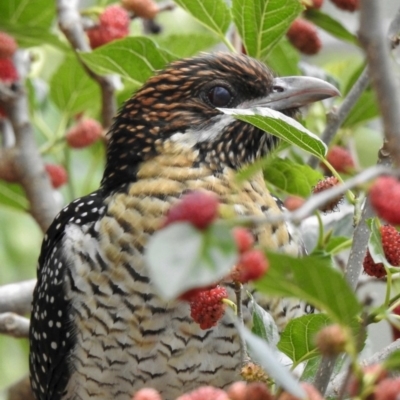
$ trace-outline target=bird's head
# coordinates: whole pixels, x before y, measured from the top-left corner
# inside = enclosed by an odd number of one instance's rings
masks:
[[[218,108],[239,108],[268,107],[293,117],[300,106],[337,95],[338,91],[335,87],[319,79],[306,77],[292,77],[278,78],[261,62],[242,54],[218,53],[198,56],[173,62],[168,67],[149,79],[125,104],[117,116],[109,134],[106,170],[103,179],[103,185],[110,182],[121,183],[134,180],[137,169],[141,162],[148,160],[160,153],[160,149],[170,149],[175,152],[191,150],[195,155],[195,164],[205,164],[215,169],[222,169],[226,167],[237,169],[265,155],[277,143],[277,138],[249,124],[222,113]]]

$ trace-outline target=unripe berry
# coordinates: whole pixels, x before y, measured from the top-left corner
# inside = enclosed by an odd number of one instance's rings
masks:
[[[19,77],[18,73],[12,60],[8,58],[0,58],[0,81],[5,82],[3,83],[9,84],[17,81]]]
[[[387,377],[388,373],[381,364],[371,364],[373,365],[366,366],[362,368],[362,376],[361,380],[358,376],[351,375],[347,388],[348,393],[352,398],[358,396],[363,388],[363,382],[368,382],[368,384],[379,383]]]
[[[332,356],[337,355],[345,351],[345,348],[348,340],[348,336],[343,328],[339,324],[335,324],[326,327],[320,330],[316,336],[315,341],[318,349],[322,355],[328,356]]]
[[[371,204],[378,216],[391,224],[398,225],[400,224],[400,181],[394,177],[390,176],[381,176],[375,180],[369,191],[369,196]]]
[[[112,41],[118,39],[125,37],[129,34],[129,29],[130,19],[125,9],[117,5],[111,5],[106,8],[99,18],[99,25],[88,30],[87,33],[91,46],[93,49]]]
[[[122,0],[122,6],[129,11],[132,11],[135,15],[135,16],[147,19],[153,19],[157,15],[159,11],[159,7],[157,3],[153,0]]]
[[[163,400],[161,396],[157,390],[150,388],[143,388],[136,392],[133,397],[132,400]]]
[[[65,184],[68,180],[68,175],[64,167],[60,165],[56,164],[45,164],[45,168],[48,174],[52,184],[53,188],[57,188]]]
[[[291,25],[286,35],[293,46],[297,48],[301,52],[308,55],[312,55],[318,53],[322,45],[315,25],[301,18],[297,18]]]
[[[391,379],[387,378],[378,383],[374,390],[374,400],[398,400],[400,391],[400,378]]]
[[[11,58],[14,54],[18,47],[17,43],[16,42],[13,37],[12,37],[6,33],[0,31],[0,58]]]
[[[327,154],[327,160],[334,168],[337,172],[342,173],[351,173],[355,168],[355,164],[352,156],[350,152],[346,149],[340,146],[335,145],[330,148]],[[325,166],[324,169],[328,169]]]
[[[307,400],[324,400],[322,396],[318,390],[311,384],[306,382],[300,382],[300,384],[306,393],[307,395]],[[283,392],[278,398],[278,400],[299,400],[299,398],[287,392]]]
[[[243,253],[252,248],[254,244],[254,239],[253,235],[248,229],[241,227],[235,227],[232,231],[239,253]]]
[[[262,277],[267,271],[269,267],[269,263],[264,254],[261,250],[255,249],[251,249],[241,254],[237,265],[231,274],[232,280],[241,282],[242,283],[246,283],[252,280],[256,280]]]
[[[188,194],[184,195],[180,201],[172,206],[167,213],[166,218],[164,223],[164,227],[176,222],[181,222],[185,221],[190,223],[199,229],[205,229],[218,217],[218,204],[219,206],[218,198],[213,193],[204,191],[195,191]]]
[[[226,392],[221,389],[210,386],[202,386],[189,393],[180,396],[175,400],[230,400]]]
[[[99,122],[90,118],[80,120],[75,126],[74,126],[69,129],[66,134],[66,140],[69,146],[73,148],[81,148],[86,147],[92,144],[99,139],[102,135],[102,127]]]
[[[246,400],[246,393],[247,385],[246,383],[242,381],[237,381],[239,382],[235,382],[228,388],[227,393],[230,400]]]
[[[284,206],[287,210],[292,211],[296,210],[299,208],[305,203],[305,199],[299,196],[291,195],[287,197],[284,202]]]

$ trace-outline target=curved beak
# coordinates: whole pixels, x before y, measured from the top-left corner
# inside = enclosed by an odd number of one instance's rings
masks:
[[[258,100],[250,106],[253,106],[267,107],[279,111],[300,107],[313,102],[340,95],[339,90],[331,84],[320,79],[311,77],[296,76],[294,77],[278,77],[273,79],[273,91],[267,96]]]

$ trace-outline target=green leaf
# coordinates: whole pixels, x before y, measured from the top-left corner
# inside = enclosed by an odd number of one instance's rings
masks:
[[[258,305],[251,295],[252,322],[253,322],[252,328],[252,332],[258,336],[263,339],[272,346],[276,346],[279,340],[279,333],[278,328],[273,318],[265,309]]]
[[[8,183],[0,180],[0,203],[2,206],[6,206],[22,211],[28,211],[29,207],[29,203],[22,188],[19,184],[14,184]]]
[[[368,90],[363,93],[358,100],[351,110],[343,124],[343,127],[352,127],[355,125],[363,123],[370,120],[378,117],[380,113],[377,103],[375,92]]]
[[[312,358],[307,361],[306,366],[301,376],[301,381],[309,382],[313,382],[315,378],[319,365],[321,361],[321,356],[317,356],[317,357]]]
[[[83,69],[76,57],[67,57],[65,61],[53,76],[50,82],[50,97],[61,111],[73,114],[99,107],[98,102],[94,102],[94,99],[100,99],[100,87],[93,81]]]
[[[287,255],[268,252],[267,255],[270,266],[268,273],[254,284],[258,290],[271,296],[294,297],[303,300],[313,305],[318,309],[325,312],[332,321],[355,329],[355,319],[361,311],[361,306],[352,290],[343,276],[340,272],[332,268],[330,257],[307,256],[300,258],[291,257]]]
[[[187,290],[197,287],[207,286],[218,281],[227,275],[237,261],[238,256],[236,246],[229,227],[225,224],[213,224],[203,231],[198,230],[187,222],[173,224],[155,233],[151,238],[146,250],[145,257],[152,281],[162,296],[166,299],[174,299]]]
[[[368,249],[370,252],[372,258],[375,263],[383,263],[384,265],[391,266],[391,265],[385,257],[385,253],[382,246],[382,238],[379,226],[380,223],[378,217],[365,220],[368,226],[371,231],[371,233],[368,244]]]
[[[384,360],[383,364],[383,368],[388,369],[386,370],[396,371],[400,370],[400,350],[397,350],[392,353]]]
[[[165,50],[179,58],[189,57],[197,54],[202,51],[209,49],[217,44],[219,41],[214,35],[207,33],[187,33],[189,34],[163,36],[163,35],[154,37],[153,39],[159,46],[161,48]]]
[[[253,334],[246,328],[236,323],[239,333],[245,340],[248,346],[249,352],[252,360],[260,365],[276,382],[280,386],[298,398],[302,399],[306,398],[304,391],[301,387],[298,382],[289,371],[289,370],[281,365],[278,360],[278,354],[261,338]]]
[[[268,54],[279,41],[288,29],[291,23],[303,10],[303,8],[298,0],[232,0],[232,11],[233,19],[245,46],[248,55],[262,60],[266,60]]]
[[[300,58],[299,52],[284,38],[269,52],[269,53],[265,59],[266,64],[280,76],[293,76],[300,75],[300,71],[298,65]]]
[[[322,173],[306,165],[302,165],[295,163],[289,159],[281,159],[276,157],[270,160],[263,168],[265,178],[267,182],[272,184],[286,192],[303,197],[308,197],[311,193],[312,188],[319,180],[323,179]]]
[[[221,108],[220,111],[228,115],[231,115],[238,119],[249,123],[268,133],[285,140],[291,144],[295,145],[319,158],[324,157],[327,151],[327,146],[322,142],[320,138],[315,135],[294,119],[287,116],[277,111],[267,108],[258,108],[246,109],[227,109]]]
[[[106,45],[100,47],[89,53],[79,53],[80,58],[94,71],[102,75],[115,73],[137,85],[143,84],[157,70],[164,68],[166,64],[172,61],[175,57],[166,51],[161,49],[151,40],[145,37],[128,37],[123,39],[114,41]]]
[[[293,362],[297,364],[315,357],[319,355],[319,354],[314,343],[314,335],[324,327],[331,323],[329,317],[324,314],[314,314],[312,315],[305,315],[290,321],[283,332],[282,332],[280,341],[278,344],[278,349],[284,353],[293,360]]]
[[[316,9],[309,9],[305,14],[306,18],[322,29],[339,39],[353,44],[358,45],[358,41],[356,37],[351,33],[339,22],[328,15]]]
[[[325,251],[332,255],[335,255],[340,252],[351,247],[352,240],[348,237],[340,236],[334,236],[329,239],[329,241],[325,247]]]
[[[5,0],[0,2],[0,26],[2,26],[4,22],[9,24],[7,25],[19,25],[26,33],[30,31],[31,27],[43,29],[48,28],[51,26],[56,14],[55,4],[49,4],[48,0]]]
[[[225,1],[223,0],[174,0],[177,4],[189,13],[202,24],[218,35],[221,39],[225,40],[225,34],[229,27],[231,20],[230,11]]]

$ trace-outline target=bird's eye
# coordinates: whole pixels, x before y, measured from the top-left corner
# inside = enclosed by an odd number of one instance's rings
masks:
[[[231,101],[233,97],[229,90],[224,87],[220,86],[215,86],[208,92],[207,97],[209,101],[213,106],[218,107],[226,107]]]

